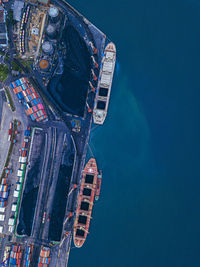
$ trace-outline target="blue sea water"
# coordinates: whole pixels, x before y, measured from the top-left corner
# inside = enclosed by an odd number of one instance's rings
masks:
[[[103,179],[101,195],[99,201],[95,204],[89,234],[82,249],[71,249],[69,267],[200,267],[200,144],[199,140],[200,132],[199,120],[200,112],[200,5],[198,1],[192,0],[170,0],[166,1],[150,0],[96,1],[88,0],[70,3],[105,33],[116,43],[118,59],[108,115],[104,126],[93,130],[91,136],[91,147],[99,165],[103,170]]]

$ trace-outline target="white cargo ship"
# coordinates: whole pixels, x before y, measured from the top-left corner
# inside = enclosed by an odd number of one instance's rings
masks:
[[[114,43],[110,42],[106,47],[104,53],[104,54],[101,71],[100,75],[100,79],[98,83],[98,89],[95,100],[95,104],[93,112],[93,119],[95,124],[100,124],[101,126],[104,122],[107,115],[108,106],[110,97],[112,83],[115,66],[116,58],[116,48]]]

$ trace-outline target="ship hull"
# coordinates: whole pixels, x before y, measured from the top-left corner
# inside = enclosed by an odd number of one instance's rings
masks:
[[[98,84],[98,88],[95,99],[95,104],[93,112],[93,120],[95,124],[97,124],[102,125],[104,122],[107,115],[107,112],[110,98],[112,83],[114,73],[116,58],[116,48],[114,44],[115,43],[109,43],[106,47],[104,53],[106,55],[104,55],[102,63],[102,67],[100,71],[100,78]]]
[[[94,158],[91,158],[84,168],[83,175],[81,183],[80,190],[78,197],[76,215],[74,226],[73,235],[74,245],[78,248],[82,247],[86,239],[89,229],[90,222],[95,195],[97,183],[97,166],[96,162]]]

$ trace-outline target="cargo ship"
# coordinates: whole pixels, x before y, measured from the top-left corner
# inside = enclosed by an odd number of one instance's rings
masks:
[[[96,160],[93,158],[91,158],[84,168],[78,199],[76,214],[74,225],[73,235],[74,245],[78,248],[82,247],[86,239],[88,233],[90,222],[92,211],[95,194],[96,190],[97,180],[97,172],[98,174]]]
[[[98,89],[96,95],[94,108],[93,113],[93,120],[95,124],[97,124],[102,125],[104,122],[107,115],[107,113],[109,102],[110,96],[113,77],[115,67],[116,57],[116,48],[114,43],[110,42],[106,47],[104,52],[104,56],[102,62],[102,67],[100,73],[100,78],[98,84]]]
[[[95,195],[95,200],[97,201],[99,198],[101,188],[102,178],[102,170],[100,170],[97,177],[97,183]]]

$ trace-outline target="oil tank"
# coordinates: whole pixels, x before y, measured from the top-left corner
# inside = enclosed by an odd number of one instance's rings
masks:
[[[51,43],[49,41],[45,41],[42,46],[42,49],[44,53],[48,54],[52,54],[53,52],[53,47]]]
[[[52,24],[49,24],[46,29],[46,33],[48,36],[49,37],[53,39],[56,38],[56,32],[57,34],[56,30],[56,26]]]
[[[51,22],[54,23],[58,22],[59,20],[59,11],[57,7],[53,6],[51,6],[48,11],[49,17]]]
[[[41,59],[39,63],[40,69],[43,71],[48,71],[49,67],[49,62],[45,59]]]

